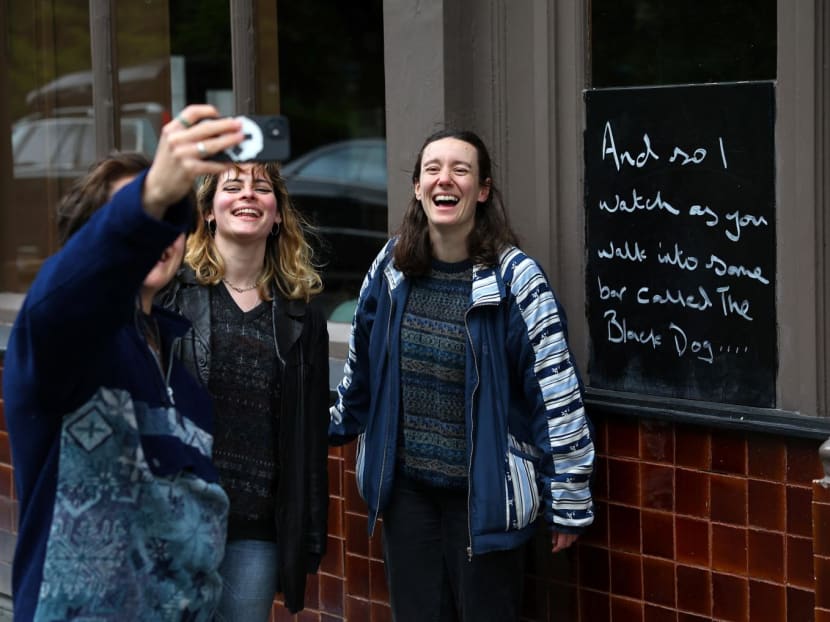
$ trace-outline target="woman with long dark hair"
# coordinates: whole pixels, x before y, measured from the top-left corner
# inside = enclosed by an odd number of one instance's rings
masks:
[[[594,517],[589,481],[595,454],[583,405],[580,380],[566,341],[564,314],[541,267],[519,249],[492,177],[491,161],[483,141],[471,131],[444,130],[429,137],[419,151],[413,173],[413,195],[398,233],[377,256],[363,283],[353,323],[349,354],[335,404],[331,410],[330,441],[344,443],[359,435],[356,478],[361,494],[368,504],[370,533],[382,515],[384,552],[393,616],[396,621],[518,621],[523,577],[523,544],[533,535],[537,516],[542,515],[551,531],[551,546],[554,553],[570,546]]]

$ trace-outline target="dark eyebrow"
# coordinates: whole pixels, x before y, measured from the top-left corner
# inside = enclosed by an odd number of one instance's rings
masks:
[[[256,177],[252,179],[252,183],[255,184],[261,183],[265,183],[272,187],[274,187],[270,180],[266,177]],[[234,182],[241,182],[241,178],[238,173],[232,177],[228,177],[222,181],[222,184]]]
[[[467,166],[472,166],[472,163],[470,161],[460,160],[455,160],[450,163],[452,167],[461,164]],[[423,162],[422,166],[426,166],[430,164],[435,164],[439,163],[439,158],[433,158]]]

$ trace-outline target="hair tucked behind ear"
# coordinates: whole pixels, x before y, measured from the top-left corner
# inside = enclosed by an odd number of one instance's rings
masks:
[[[452,138],[466,142],[476,148],[479,174],[479,185],[489,185],[490,190],[486,200],[477,204],[474,227],[467,239],[468,254],[476,264],[493,266],[497,264],[500,252],[507,246],[518,246],[518,238],[512,229],[499,191],[492,180],[492,165],[490,156],[481,138],[473,132],[464,130],[446,129],[434,133],[426,139],[418,153],[412,175],[413,184],[419,181],[424,150],[431,143],[446,138]],[[422,205],[413,195],[404,214],[401,226],[397,232],[399,238],[394,251],[395,266],[409,277],[425,275],[431,270],[432,250],[429,235],[427,218]]]
[[[58,203],[56,218],[59,244],[63,246],[71,236],[81,228],[95,212],[108,202],[113,183],[126,177],[135,176],[151,166],[151,162],[144,154],[136,152],[115,152],[91,165],[86,175],[74,181],[68,192]]]
[[[299,212],[292,206],[278,163],[255,164],[252,170],[254,174],[264,174],[272,184],[282,222],[278,235],[268,238],[259,289],[260,297],[265,300],[271,300],[271,283],[288,299],[301,299],[307,301],[322,290],[322,280],[313,262],[313,251],[306,238],[305,231],[311,228]],[[197,282],[204,285],[219,283],[225,274],[224,262],[216,247],[214,238],[207,227],[206,216],[212,212],[214,199],[221,175],[209,175],[202,179],[197,192],[197,201],[199,217],[195,231],[188,239],[185,261],[195,270]],[[237,174],[241,169],[236,166]]]

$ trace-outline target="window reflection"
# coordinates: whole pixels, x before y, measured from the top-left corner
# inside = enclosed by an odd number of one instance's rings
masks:
[[[365,272],[387,238],[387,186],[383,49],[383,0],[368,0],[358,3],[334,3],[323,0],[300,2],[280,0],[278,6],[281,112],[290,119],[294,159],[283,166],[289,192],[297,208],[317,227],[320,239],[315,245],[323,270],[324,292],[316,301],[330,320],[348,322]]]
[[[283,168],[287,189],[295,205],[316,227],[320,238],[315,245],[319,260],[324,264],[323,274],[325,289],[318,302],[331,320],[335,309],[339,309],[336,319],[340,321],[351,321],[347,303],[354,302],[367,269],[387,238],[387,191],[386,144],[384,138],[344,140],[320,147],[286,164]]]
[[[697,0],[693,2],[668,2],[664,0],[590,0],[591,86],[595,88],[775,79],[776,75],[777,0]]]
[[[216,106],[222,114],[231,115],[235,113],[232,87],[233,83],[232,71],[230,13],[229,0],[170,0],[169,13],[169,42],[171,58],[170,97],[172,114],[176,114],[188,104],[207,102]]]
[[[318,301],[329,316],[340,303],[354,301],[366,270],[387,236],[386,160],[383,61],[382,0],[369,0],[355,4],[312,0],[301,2],[255,2],[257,39],[256,106],[259,114],[284,114],[291,124],[293,160],[283,164],[297,206],[319,230],[318,259],[322,262],[325,291]],[[0,203],[0,324],[8,324],[43,260],[57,250],[54,210],[59,199],[96,158],[95,119],[108,111],[93,110],[89,0],[47,0],[35,3],[7,2],[1,27],[9,61],[0,77],[4,103],[0,134],[9,152],[0,159],[3,193]],[[120,131],[120,148],[154,155],[162,126],[187,104],[206,101],[217,106],[222,114],[234,114],[230,4],[228,0],[143,0],[139,3],[113,3],[117,62],[119,66],[116,123]]]
[[[12,319],[21,296],[8,295],[25,292],[44,259],[55,250],[54,206],[71,182],[94,159],[93,120],[91,106],[91,70],[88,2],[84,0],[68,0],[64,2],[7,3],[2,26],[9,58],[2,91],[7,103],[8,118],[4,120],[0,135],[11,147],[11,158],[7,170],[0,171],[6,188],[0,208],[0,297],[0,322]]]
[[[48,117],[36,119],[24,119],[14,125],[12,135],[12,147],[15,178],[61,176],[67,174],[73,178],[82,174],[95,159],[94,127],[92,117]],[[122,118],[120,122],[122,149],[142,152],[152,157],[158,144],[158,133],[147,118]]]

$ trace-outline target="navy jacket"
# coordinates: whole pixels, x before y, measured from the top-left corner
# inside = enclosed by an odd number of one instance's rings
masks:
[[[464,317],[468,336],[465,405],[467,436],[469,535],[469,555],[515,547],[531,537],[533,524],[541,512],[552,529],[578,533],[594,520],[589,483],[595,452],[582,401],[581,384],[566,341],[564,317],[546,277],[536,262],[514,247],[503,252],[498,267],[474,266],[470,305]],[[393,238],[375,259],[362,285],[351,333],[349,353],[335,405],[331,408],[330,441],[342,444],[359,434],[356,473],[358,488],[369,506],[369,531],[388,501],[394,480],[400,405],[400,328],[410,283],[392,262]]]
[[[142,282],[161,254],[187,226],[190,207],[185,201],[169,209],[164,222],[150,217],[141,209],[142,175],[122,189],[43,266],[28,293],[13,328],[5,357],[3,392],[19,506],[19,531],[13,566],[14,620],[124,619],[143,620],[211,620],[221,589],[218,567],[223,555],[228,501],[211,463],[212,409],[209,396],[170,353],[175,342],[190,326],[185,319],[157,308],[155,312],[168,365],[160,367],[137,326],[137,295]]]

